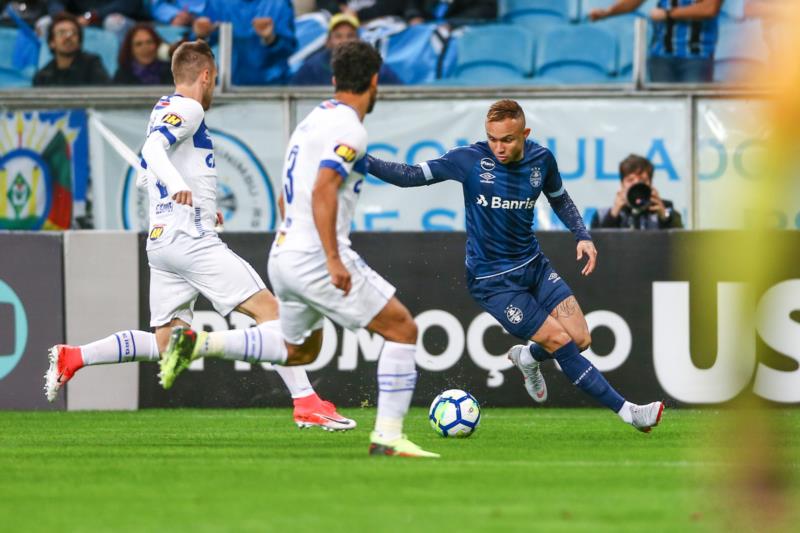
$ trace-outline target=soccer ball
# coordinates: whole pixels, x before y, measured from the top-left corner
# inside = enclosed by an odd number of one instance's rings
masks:
[[[470,436],[477,428],[480,422],[480,407],[477,401],[471,394],[459,389],[452,389],[439,394],[433,401],[430,407],[429,414],[430,423],[436,433],[444,437],[451,437],[464,438]]]

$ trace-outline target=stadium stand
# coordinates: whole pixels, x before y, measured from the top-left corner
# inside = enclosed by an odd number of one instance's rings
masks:
[[[13,60],[14,52],[17,42],[18,30],[11,28],[0,27],[0,86],[9,88],[30,86],[32,79],[32,71],[26,71],[21,72],[14,67]]]
[[[499,16],[502,21],[527,27],[539,31],[548,26],[563,24],[578,19],[578,0],[502,0],[499,4]]]
[[[299,16],[295,20],[295,36],[298,42],[297,50],[289,59],[289,64],[291,75],[295,74],[306,59],[315,52],[321,49],[325,44],[328,32],[328,22],[330,17],[326,13],[320,12],[314,12]]]
[[[714,73],[715,81],[721,82],[726,81],[748,81],[743,78],[744,72],[748,69],[762,65],[767,61],[769,53],[764,38],[761,21],[755,20],[745,20],[740,22],[730,21],[721,24],[718,44],[716,49]]]
[[[84,28],[83,45],[83,50],[96,54],[100,56],[107,71],[113,74],[117,70],[117,66],[120,44],[118,38],[114,33],[97,28],[91,27]],[[39,59],[39,68],[44,67],[52,58],[52,54],[46,41],[46,38],[42,38]]]
[[[535,49],[533,37],[528,30],[510,25],[497,24],[469,28],[458,41],[457,46],[458,55],[454,78],[463,84],[492,85],[515,83],[524,83],[526,78],[532,74]],[[514,53],[499,54],[498,50],[505,50],[509,43],[515,43]]]
[[[559,82],[581,84],[614,82],[617,69],[617,41],[613,35],[604,30],[584,25],[553,28],[540,38],[536,58],[536,73]]]

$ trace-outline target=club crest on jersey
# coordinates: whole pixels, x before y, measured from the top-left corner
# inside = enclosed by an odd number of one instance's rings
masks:
[[[165,225],[154,225],[151,230],[149,234],[149,240],[154,241],[158,239],[162,236],[164,231]]]
[[[531,171],[530,180],[531,185],[535,188],[541,187],[542,181],[542,173],[540,167],[533,167]]]
[[[484,172],[479,175],[482,183],[486,183],[493,184],[493,180],[497,177],[495,175],[489,172]]]
[[[494,161],[492,159],[488,158],[484,158],[480,160],[480,165],[483,170],[488,172],[494,170],[496,165]]]
[[[162,118],[162,122],[171,126],[176,127],[180,127],[183,122],[183,118],[175,113],[168,113]]]
[[[334,152],[343,160],[349,163],[354,161],[357,155],[357,151],[351,147],[345,144],[339,144],[335,147]]]
[[[505,310],[508,321],[513,324],[519,324],[524,317],[522,310],[515,306],[509,305]]]

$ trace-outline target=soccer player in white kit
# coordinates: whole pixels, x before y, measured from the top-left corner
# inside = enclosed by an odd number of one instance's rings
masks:
[[[323,320],[325,316],[347,329],[365,328],[386,338],[378,363],[378,397],[376,426],[371,435],[370,455],[438,457],[409,441],[402,432],[403,420],[408,411],[416,381],[415,361],[417,328],[409,311],[394,295],[395,288],[374,271],[352,250],[349,236],[354,210],[367,172],[366,161],[367,134],[362,122],[376,102],[378,72],[382,62],[380,55],[372,46],[362,42],[350,42],[337,47],[332,57],[335,97],[319,105],[298,125],[290,139],[284,166],[282,195],[285,207],[285,216],[270,251],[268,273],[280,305],[280,323],[289,351],[321,343]]]
[[[211,105],[216,76],[213,54],[205,41],[182,44],[173,55],[172,68],[176,84],[175,94],[161,98],[152,111],[142,152],[142,166],[146,170],[150,223],[147,250],[151,272],[150,287],[151,326],[156,328],[155,334],[142,331],[123,331],[84,346],[55,345],[50,351],[50,367],[46,375],[45,391],[49,400],[53,400],[61,387],[83,366],[134,361],[158,361],[160,353],[167,351],[173,326],[188,326],[192,320],[194,304],[199,294],[204,294],[223,317],[236,309],[255,319],[257,326],[249,329],[199,334],[197,356],[214,356],[253,363],[270,362],[280,365],[301,364],[297,357],[288,356],[279,328],[277,302],[253,268],[227,247],[216,234],[216,173],[212,140],[204,121],[204,113]],[[338,414],[331,403],[322,401],[315,393],[303,369],[275,366],[276,370],[286,383],[294,399],[296,423],[301,427],[318,426],[333,430],[345,430],[355,428],[355,422]],[[183,330],[177,330],[170,345],[180,342]]]

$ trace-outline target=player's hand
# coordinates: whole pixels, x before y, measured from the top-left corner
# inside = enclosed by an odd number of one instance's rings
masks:
[[[660,8],[655,8],[651,10],[650,15],[651,20],[658,22],[665,21],[667,17],[667,14],[665,10]]]
[[[193,24],[193,31],[198,38],[203,39],[207,38],[214,30],[215,26],[208,17],[201,17],[196,19]]]
[[[651,193],[651,198],[650,202],[649,211],[657,213],[659,220],[663,222],[668,218],[668,214],[665,205],[658,192],[655,188],[652,188]]]
[[[597,251],[592,241],[588,240],[583,240],[578,242],[577,247],[577,260],[580,261],[585,256],[589,259],[581,271],[582,276],[589,276],[595,269],[596,265]]]
[[[216,226],[221,227],[224,225],[224,217],[222,212],[218,210],[216,213]]]
[[[192,192],[188,190],[182,190],[184,191],[179,191],[173,195],[174,201],[179,204],[191,206],[193,205],[192,200]]]
[[[263,39],[268,45],[273,43],[276,40],[274,20],[270,17],[259,17],[252,20],[252,26],[257,35]]]
[[[352,286],[351,277],[349,272],[339,258],[328,260],[328,268],[331,279],[334,286],[343,291],[345,295],[348,295]]]
[[[609,16],[608,9],[598,8],[590,11],[588,17],[592,22],[596,21],[601,20]]]

